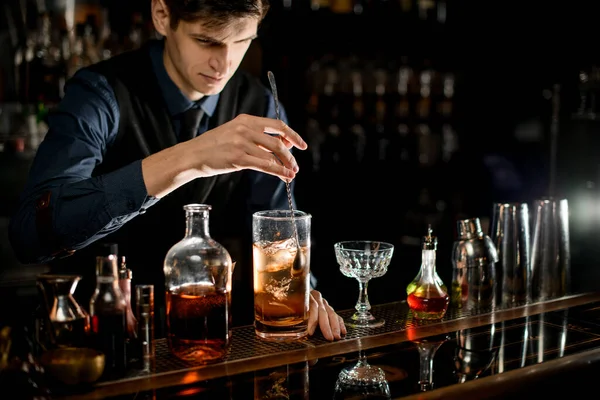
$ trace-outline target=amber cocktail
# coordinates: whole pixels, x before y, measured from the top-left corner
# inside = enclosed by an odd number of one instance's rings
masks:
[[[271,210],[254,213],[253,218],[253,260],[254,284],[255,330],[257,335],[262,338],[276,340],[288,340],[301,338],[307,335],[310,288],[310,214],[294,210],[294,220],[300,244],[298,247],[289,210]]]

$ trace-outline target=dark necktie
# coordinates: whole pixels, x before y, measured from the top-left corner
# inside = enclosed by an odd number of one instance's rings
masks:
[[[201,120],[205,112],[199,107],[193,107],[183,113],[183,117],[181,121],[181,129],[179,135],[179,142],[183,142],[194,138],[197,134]]]

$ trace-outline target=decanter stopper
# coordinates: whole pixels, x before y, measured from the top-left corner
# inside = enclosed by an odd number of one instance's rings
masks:
[[[432,235],[432,231],[431,224],[428,225],[428,230],[427,235],[422,238],[422,250],[437,250],[437,237],[433,236]]]

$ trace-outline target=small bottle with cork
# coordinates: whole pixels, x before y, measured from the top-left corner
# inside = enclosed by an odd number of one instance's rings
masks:
[[[407,297],[407,302],[414,318],[427,320],[436,319],[441,319],[445,314],[447,310],[449,302],[449,297],[446,289],[444,285],[439,283],[439,278],[436,272],[436,262],[437,238],[432,235],[432,228],[429,224],[427,236],[422,237],[422,261],[420,275],[414,289]]]
[[[135,364],[139,358],[139,354],[136,350],[138,346],[137,339],[138,323],[132,308],[131,301],[132,297],[131,284],[133,275],[132,270],[128,268],[126,256],[120,256],[119,259],[120,262],[118,271],[119,285],[125,299],[126,307],[125,311],[126,329],[126,336],[125,338],[127,353],[128,364]]]

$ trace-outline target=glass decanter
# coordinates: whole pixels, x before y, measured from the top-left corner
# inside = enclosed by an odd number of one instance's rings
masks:
[[[209,231],[209,213],[212,206],[203,204],[189,204],[184,206],[186,221],[186,229],[184,238],[173,246],[167,253],[164,263],[166,298],[167,335],[169,350],[180,359],[198,362],[205,364],[222,360],[228,352],[231,342],[231,303],[232,261],[229,253],[224,246],[211,238]]]
[[[449,302],[449,298],[448,293],[444,286],[440,285],[435,278],[436,274],[436,261],[437,239],[432,233],[431,225],[429,226],[427,235],[422,238],[422,253],[421,278],[417,281],[415,290],[407,296],[407,302],[413,313],[414,318],[427,320],[434,319],[441,319],[445,314],[447,310]]]
[[[56,347],[85,347],[90,331],[90,319],[88,314],[78,303],[73,296],[78,283],[82,277],[77,275],[60,275],[42,274],[37,277],[36,283],[41,295],[41,302],[36,321],[37,331],[37,340],[45,349]]]
[[[418,273],[413,280],[413,281],[408,284],[406,288],[407,295],[410,295],[416,289],[418,282],[422,279],[423,271],[423,264],[421,266]],[[441,278],[438,276],[437,271],[434,271],[434,278],[440,287],[441,286],[446,292],[447,289]],[[428,235],[431,235],[432,231],[431,224],[428,227]],[[422,255],[422,259],[425,259],[424,255]],[[421,251],[426,251],[425,249]]]

